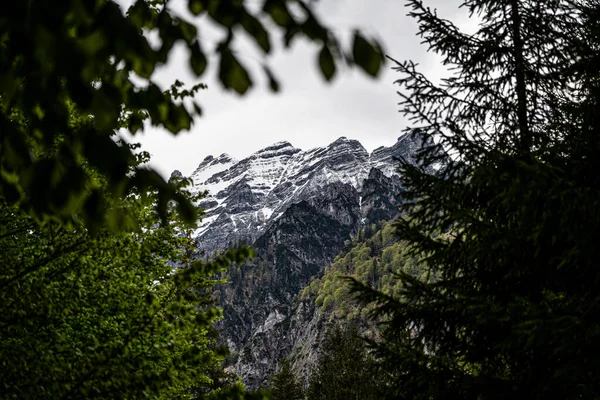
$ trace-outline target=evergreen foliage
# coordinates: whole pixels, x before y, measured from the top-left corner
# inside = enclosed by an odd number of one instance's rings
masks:
[[[423,265],[437,275],[435,281],[422,281],[400,270],[400,294],[388,295],[354,282],[363,301],[378,301],[377,316],[386,318],[383,343],[375,344],[388,372],[394,376],[387,398],[425,399],[477,399],[536,398],[591,399],[600,394],[600,360],[596,356],[600,339],[600,251],[595,238],[600,229],[600,180],[597,173],[600,151],[598,62],[600,55],[600,3],[595,0],[465,0],[463,5],[481,20],[477,33],[467,35],[426,7],[421,0],[409,0],[410,15],[417,20],[424,42],[452,68],[452,75],[438,87],[426,79],[411,62],[397,63],[403,95],[402,111],[414,121],[411,130],[440,144],[422,151],[418,168],[404,161],[400,167],[405,185],[403,211],[408,217],[397,221],[399,236],[408,243],[409,254],[423,256]]]
[[[380,399],[381,391],[386,383],[377,372],[376,366],[371,355],[367,351],[366,342],[359,336],[359,332],[355,325],[349,324],[347,328],[336,324],[329,332],[323,346],[323,351],[320,357],[316,371],[311,375],[307,392],[307,400],[361,400]]]
[[[271,400],[304,400],[304,394],[303,385],[300,383],[293,370],[289,359],[285,358],[282,362],[280,370],[273,378],[271,385]]]

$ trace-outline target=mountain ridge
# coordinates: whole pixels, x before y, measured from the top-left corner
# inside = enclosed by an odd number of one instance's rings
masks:
[[[343,136],[326,146],[313,148],[305,151],[294,147],[287,141],[277,142],[260,150],[241,160],[237,160],[224,153],[217,157],[207,155],[190,176],[195,194],[207,190],[209,195],[199,202],[205,213],[202,223],[195,233],[201,240],[201,248],[208,253],[228,245],[252,242],[292,204],[308,199],[320,188],[336,181],[351,184],[359,193],[374,168],[382,172],[387,178],[395,179],[396,159],[400,157],[413,158],[419,139],[412,138],[406,134],[399,137],[394,145],[387,147],[379,147],[370,153],[356,140]]]
[[[318,308],[298,301],[298,294],[330,266],[347,241],[353,239],[366,225],[396,218],[403,184],[397,172],[398,158],[404,158],[414,163],[416,154],[423,144],[420,137],[403,135],[391,146],[378,148],[369,154],[358,141],[342,137],[328,145],[304,151],[296,148],[285,140],[266,147],[241,160],[237,160],[224,153],[217,157],[206,156],[191,176],[193,182],[192,191],[197,193],[208,190],[210,194],[198,202],[207,212],[196,233],[200,250],[209,255],[214,251],[241,244],[252,246],[258,256],[244,265],[233,267],[226,278],[228,283],[217,288],[215,295],[223,310],[224,317],[217,326],[232,354],[228,366],[242,378],[247,387],[252,389],[264,386],[282,358],[298,352],[297,348],[310,344],[301,361],[301,370],[308,371],[316,359],[324,334]]]

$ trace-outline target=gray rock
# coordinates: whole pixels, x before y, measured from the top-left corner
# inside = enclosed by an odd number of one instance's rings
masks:
[[[302,302],[297,295],[300,290],[321,274],[343,248],[345,241],[354,237],[363,226],[396,217],[402,189],[401,180],[397,173],[398,157],[415,163],[415,154],[421,146],[421,139],[404,135],[392,146],[379,148],[369,154],[359,142],[342,137],[327,146],[304,151],[294,148],[289,142],[280,142],[259,151],[239,162],[224,154],[216,158],[207,156],[192,175],[195,191],[209,190],[209,196],[199,203],[206,208],[205,218],[197,232],[201,249],[208,254],[214,250],[241,243],[251,245],[257,252],[257,258],[247,265],[233,267],[229,273],[229,282],[218,289],[217,294],[225,315],[218,327],[232,354],[228,361],[250,390],[264,385],[277,370],[280,360],[291,354],[295,369],[307,377],[316,364],[320,347],[330,322],[314,305],[314,299]]]

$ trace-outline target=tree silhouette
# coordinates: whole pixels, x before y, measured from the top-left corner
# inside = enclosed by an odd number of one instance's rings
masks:
[[[317,368],[310,378],[307,393],[307,400],[368,399],[379,399],[378,390],[384,383],[376,372],[372,357],[368,354],[365,341],[360,337],[356,324],[345,327],[336,324],[330,331],[323,345],[323,351],[320,356]]]
[[[289,359],[285,358],[282,362],[280,370],[273,378],[271,385],[271,392],[272,400],[304,400],[304,395],[303,386],[298,380],[293,370]]]
[[[402,161],[401,170],[406,189],[402,209],[406,216],[397,222],[398,234],[409,243],[412,255],[420,259],[436,279],[425,281],[400,272],[401,292],[394,298],[355,283],[361,299],[378,303],[378,316],[387,317],[377,352],[393,376],[394,388],[387,393],[389,398],[425,399],[560,398],[569,399],[594,398],[600,389],[596,377],[600,372],[600,363],[595,355],[599,341],[600,286],[599,250],[593,238],[600,229],[600,181],[594,172],[600,159],[598,67],[600,45],[598,1],[468,0],[462,4],[481,20],[476,34],[466,34],[425,6],[422,1],[407,1],[425,43],[451,68],[451,75],[436,87],[409,62],[395,63],[401,76],[402,111],[413,120],[409,130],[437,142],[420,153],[420,167]]]

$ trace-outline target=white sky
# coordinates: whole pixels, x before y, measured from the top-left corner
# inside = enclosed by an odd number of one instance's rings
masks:
[[[405,125],[404,119],[398,112],[397,87],[392,83],[400,77],[391,69],[391,63],[387,63],[382,74],[375,81],[358,70],[340,69],[332,83],[327,84],[321,76],[316,63],[317,47],[303,41],[296,41],[291,49],[276,52],[267,60],[281,83],[281,90],[277,95],[270,92],[261,72],[262,56],[252,43],[242,40],[235,43],[238,57],[252,71],[255,85],[244,97],[223,90],[213,68],[199,80],[194,79],[187,66],[187,52],[181,47],[174,49],[168,65],[156,72],[155,79],[165,90],[176,78],[190,85],[200,80],[208,85],[209,89],[197,95],[204,112],[203,118],[198,119],[190,131],[181,133],[176,137],[161,129],[147,129],[132,140],[142,142],[142,148],[152,154],[151,165],[166,177],[176,168],[188,176],[208,154],[216,156],[225,153],[240,159],[275,142],[285,140],[298,148],[305,149],[326,145],[341,136],[359,140],[368,151],[383,145],[388,146],[394,143]],[[421,64],[421,71],[431,78],[439,78],[445,70],[437,56],[427,52],[416,35],[417,27],[415,21],[408,17],[404,0],[319,0],[317,10],[323,22],[343,37],[348,37],[355,27],[361,29],[364,34],[378,38],[385,48],[387,54],[400,61],[410,59]],[[432,8],[437,8],[440,15],[463,27],[467,20],[466,10],[457,8],[461,0],[424,0]],[[220,32],[202,20],[197,20],[204,48],[212,48],[220,36]],[[171,0],[171,7],[187,16],[186,0]],[[279,43],[278,37],[273,34],[273,44]],[[132,0],[120,0],[125,5]]]

